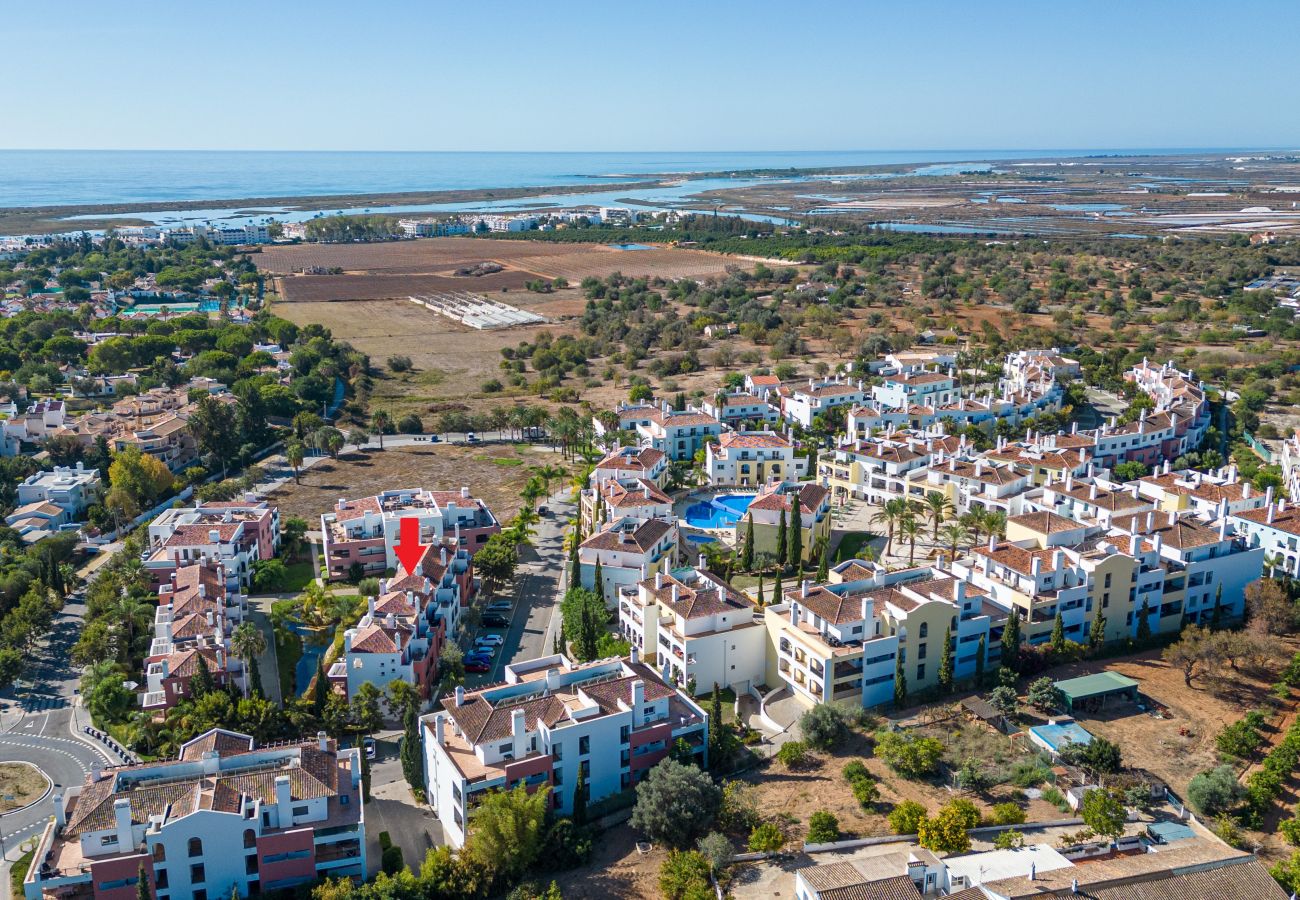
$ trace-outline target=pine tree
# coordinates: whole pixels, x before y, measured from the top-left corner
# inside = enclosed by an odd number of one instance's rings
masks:
[[[829,540],[822,540],[819,564],[817,572],[817,581],[824,584],[828,579],[829,575]]]
[[[137,900],[153,900],[154,895],[149,886],[149,876],[142,861],[138,869],[137,893],[136,891]]]
[[[1062,613],[1059,610],[1056,614],[1050,640],[1050,646],[1055,653],[1060,653],[1064,651],[1066,642],[1064,626]]]
[[[950,625],[945,631],[944,640],[941,650],[941,655],[938,673],[938,683],[941,690],[945,693],[951,692],[953,684],[952,633]]]
[[[603,600],[605,596],[604,591],[602,565],[598,557],[595,567],[593,589],[596,594]]]
[[[776,555],[778,567],[782,567],[786,564],[787,550],[787,542],[788,538],[787,531],[786,515],[783,507],[779,514]]]
[[[797,572],[801,572],[803,563],[802,530],[802,518],[800,510],[800,501],[797,495],[793,495],[790,522],[790,529],[788,538],[789,550],[789,565]]]
[[[582,826],[586,824],[587,818],[587,793],[583,766],[579,764],[574,788],[572,821],[575,825]]]
[[[752,570],[754,563],[754,529],[752,513],[746,515],[746,528],[740,563],[742,570],[747,572]]]
[[[975,675],[976,687],[979,691],[983,689],[985,680],[985,671],[987,651],[987,639],[986,634],[981,633],[976,658],[976,666]]]
[[[1018,664],[1020,636],[1020,623],[1018,614],[1013,606],[1003,631],[1001,643],[1001,664],[1008,669],[1017,670]]]
[[[1090,628],[1088,638],[1089,647],[1092,652],[1097,652],[1105,641],[1105,631],[1106,621],[1105,616],[1098,612],[1093,618]]]
[[[902,661],[901,647],[897,656],[894,686],[894,705],[898,708],[903,708],[906,704],[908,689]]]

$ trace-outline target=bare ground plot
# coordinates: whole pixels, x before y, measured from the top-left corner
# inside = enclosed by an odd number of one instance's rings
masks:
[[[658,884],[658,872],[668,853],[658,846],[642,856],[636,849],[637,834],[627,823],[602,831],[596,840],[592,858],[586,865],[557,875],[556,880],[566,900],[606,900],[613,897],[622,900],[659,900],[662,896]]]
[[[35,767],[21,763],[0,763],[0,813],[24,807],[41,797],[47,786],[46,779]]]
[[[536,273],[513,269],[480,276],[463,276],[428,274],[391,274],[297,275],[279,278],[281,298],[287,303],[304,302],[357,301],[393,298],[405,298],[413,294],[464,291],[492,295],[507,302],[518,302],[515,294],[522,294],[526,282],[539,278]]]
[[[953,791],[940,782],[906,780],[890,770],[882,761],[872,756],[870,737],[856,733],[832,754],[815,753],[816,766],[801,770],[790,770],[775,761],[753,778],[760,813],[766,817],[799,821],[793,835],[802,840],[810,814],[822,808],[837,816],[842,833],[858,837],[878,836],[892,833],[885,816],[898,804],[906,800],[917,801],[932,812],[958,796],[972,800],[986,815],[995,803],[1014,801],[1026,810],[1028,821],[1043,821],[1060,818],[1057,809],[1044,801],[1022,799],[1021,790],[1011,785],[997,785],[982,795]],[[948,749],[943,760],[950,769],[959,766],[968,756],[993,770],[1023,755],[1007,738],[987,726],[958,717],[941,724],[924,726],[919,733],[942,740]],[[878,783],[881,798],[870,811],[862,810],[842,772],[845,763],[860,758]]]
[[[1218,677],[1197,677],[1188,688],[1181,673],[1162,660],[1157,649],[1127,659],[1080,663],[1054,671],[1051,676],[1058,680],[1099,671],[1113,671],[1139,681],[1139,692],[1162,706],[1159,718],[1151,711],[1141,712],[1131,703],[1117,703],[1099,716],[1079,716],[1079,720],[1087,730],[1120,744],[1126,765],[1146,768],[1183,796],[1192,776],[1219,763],[1214,741],[1218,730],[1257,707],[1269,708],[1268,695],[1273,678],[1267,673],[1233,672],[1226,665]]]
[[[368,244],[308,244],[272,247],[258,255],[257,264],[263,271],[284,275],[310,267],[338,267],[350,273],[423,274],[449,275],[459,267],[483,261],[495,261],[510,270],[533,272],[548,278],[564,277],[576,282],[589,275],[603,276],[618,271],[634,276],[657,276],[666,278],[699,277],[721,274],[732,260],[720,254],[664,247],[649,250],[623,251],[599,244],[556,244],[540,241],[497,240],[462,237],[452,237]]]
[[[541,447],[501,445],[463,446],[435,445],[348,453],[335,460],[325,460],[303,471],[301,485],[290,481],[270,495],[284,516],[299,516],[315,527],[320,515],[333,507],[338,499],[372,495],[382,490],[419,487],[441,490],[455,490],[467,485],[474,497],[484,500],[500,522],[510,519],[521,506],[520,491],[534,465],[563,464],[561,457]]]

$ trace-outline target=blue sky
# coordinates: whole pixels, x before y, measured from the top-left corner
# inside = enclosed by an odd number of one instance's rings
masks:
[[[0,148],[500,150],[1012,149],[1016,148],[1300,147],[1300,80],[1286,71],[1300,17],[1298,0],[1216,3],[1194,0],[1043,0],[1016,2],[658,0],[654,3],[485,0],[402,2],[398,0],[269,0],[243,5],[86,0],[40,3],[0,0],[3,34]]]

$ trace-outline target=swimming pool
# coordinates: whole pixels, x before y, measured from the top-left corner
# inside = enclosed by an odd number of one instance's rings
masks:
[[[752,494],[716,495],[710,499],[697,502],[688,507],[685,518],[688,525],[703,529],[731,528],[744,516],[745,512],[756,496]]]
[[[615,243],[607,245],[614,249],[625,251],[633,251],[650,250],[655,249],[651,246],[637,243]]]

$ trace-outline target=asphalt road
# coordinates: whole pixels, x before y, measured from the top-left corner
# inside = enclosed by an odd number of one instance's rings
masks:
[[[0,832],[6,856],[16,856],[21,840],[39,834],[53,814],[53,791],[82,784],[93,767],[122,763],[107,750],[76,736],[89,719],[77,706],[79,675],[70,662],[70,652],[77,639],[85,610],[80,602],[71,598],[55,619],[46,642],[32,651],[21,680],[0,697],[0,761],[21,761],[35,764],[53,784],[40,801],[24,809],[0,815]]]
[[[504,666],[515,659],[525,660],[551,654],[554,635],[560,627],[559,602],[567,560],[563,548],[564,531],[570,518],[577,514],[577,505],[571,501],[568,490],[563,490],[546,501],[550,512],[537,524],[532,546],[521,547],[514,589],[515,607],[509,629],[482,629],[481,633],[503,634],[504,643],[489,673],[467,673],[466,684],[468,688],[501,681]]]

